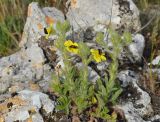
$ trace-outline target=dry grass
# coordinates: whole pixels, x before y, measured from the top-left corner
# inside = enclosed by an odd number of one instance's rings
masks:
[[[141,22],[142,26],[143,26],[153,18],[151,17],[154,17],[150,24],[143,30],[142,31],[143,35],[144,35],[146,40],[146,44],[144,52],[144,58],[145,58],[147,62],[151,62],[157,55],[160,55],[160,0],[135,0],[140,10],[141,16]],[[149,72],[145,74],[144,75],[145,78],[143,86],[147,89],[153,94],[156,94],[157,96],[157,89],[160,89],[159,84],[157,84],[158,80],[157,78],[157,74],[156,74],[153,72],[152,71],[153,66],[151,64],[149,67]]]

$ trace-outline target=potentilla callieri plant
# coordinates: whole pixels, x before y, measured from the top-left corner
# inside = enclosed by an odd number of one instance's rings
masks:
[[[66,40],[66,34],[70,29],[70,24],[66,21],[63,23],[57,21],[56,28],[56,32],[53,28],[53,25],[51,25],[45,30],[48,30],[46,34],[46,39],[48,39],[51,33],[51,30],[54,31],[58,38],[55,43],[56,48],[59,49],[62,54],[64,66],[61,70],[61,74],[57,75],[54,75],[53,84],[53,89],[57,97],[57,104],[56,109],[59,111],[64,111],[68,115],[74,116],[78,116],[85,114],[90,117],[100,118],[106,120],[112,120],[112,122],[116,121],[117,115],[115,111],[111,111],[107,106],[108,103],[112,103],[114,104],[116,100],[122,91],[121,87],[117,87],[116,81],[116,77],[118,69],[118,61],[117,57],[121,51],[121,49],[129,43],[131,39],[129,33],[125,33],[123,36],[123,40],[115,31],[109,31],[111,37],[110,40],[113,45],[112,51],[108,55],[111,57],[112,61],[108,69],[109,74],[109,78],[106,77],[98,79],[96,84],[92,83],[88,78],[89,74],[88,66],[91,61],[96,63],[100,63],[107,60],[106,56],[105,51],[109,50],[106,42],[104,42],[104,33],[97,33],[96,40],[97,44],[98,44],[105,50],[90,48],[83,42],[74,42],[74,40]],[[71,56],[75,55],[81,58],[82,66],[77,68],[73,63]]]

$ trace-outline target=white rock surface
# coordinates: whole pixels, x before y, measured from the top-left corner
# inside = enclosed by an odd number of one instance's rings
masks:
[[[17,121],[20,120],[18,121],[23,121],[27,120],[30,116],[27,110],[20,110],[14,109],[16,110],[13,110],[7,113],[7,115],[5,115],[5,122],[10,122]]]
[[[160,56],[158,56],[154,59],[153,59],[152,63],[153,65],[157,65],[160,64]]]
[[[51,77],[50,78],[51,74],[50,67],[48,64],[45,64],[46,58],[44,54],[42,49],[39,47],[38,42],[43,35],[44,37],[44,32],[43,28],[47,26],[46,17],[49,17],[53,19],[56,24],[56,20],[64,21],[64,15],[60,11],[53,7],[51,8],[48,7],[41,9],[38,4],[34,2],[29,5],[28,10],[28,15],[26,23],[24,29],[22,39],[20,43],[20,45],[21,49],[16,53],[7,57],[1,58],[0,61],[0,84],[1,90],[0,88],[0,93],[6,92],[8,88],[12,82],[21,82],[38,81],[43,80],[45,83],[45,79],[46,80],[50,81]],[[46,86],[48,85],[49,87],[49,83],[47,83]]]
[[[0,90],[0,94],[1,93],[7,90],[7,89],[13,81],[14,82],[22,82],[37,81],[43,79],[45,78],[43,77],[48,77],[43,75],[46,74],[43,72],[47,71],[46,72],[50,70],[50,67],[46,68],[46,64],[45,66],[44,63],[46,60],[46,59],[41,48],[37,45],[39,44],[33,44],[32,46],[27,48],[28,49],[20,49],[22,50],[10,56],[0,59],[0,86],[3,88]],[[47,75],[49,76],[50,74]]]
[[[10,112],[1,114],[4,116],[5,120],[5,122],[21,121],[25,121],[31,117],[33,122],[44,122],[43,117],[41,116],[49,116],[53,111],[55,107],[55,102],[50,99],[49,99],[48,95],[45,94],[40,92],[33,91],[27,90],[23,90],[18,93],[18,98],[24,101],[24,103],[23,105],[19,105],[11,106]],[[31,110],[35,111],[31,114],[34,114],[32,115],[28,112]],[[40,113],[39,114],[40,109],[43,113]],[[44,114],[42,115],[40,114]]]
[[[127,87],[129,84],[133,82],[137,82],[138,78],[138,75],[134,74],[136,73],[130,70],[124,70],[119,72],[117,77],[118,77],[121,83],[122,88],[123,87]]]
[[[122,105],[121,103],[120,107],[124,112],[126,117],[129,122],[137,122],[137,121],[139,122],[144,121],[142,118],[149,115],[152,115],[153,111],[151,104],[151,98],[148,93],[142,90],[137,84],[138,80],[139,80],[139,76],[135,72],[128,70],[123,70],[125,71],[121,71],[118,75],[119,80],[122,82],[122,86],[125,87],[124,89],[128,87],[129,84],[132,84],[132,87],[137,90],[135,92],[139,98],[134,100],[133,102],[132,99],[127,102],[122,102]],[[130,97],[132,97],[131,95]]]
[[[137,8],[134,3],[130,0],[125,1],[121,0],[122,1],[112,0],[76,0],[76,2],[72,4],[71,2],[71,6],[67,14],[67,17],[71,24],[72,26],[73,24],[74,29],[77,30],[81,28],[84,28],[96,25],[98,23],[100,23],[99,26],[101,29],[102,25],[108,25],[111,19],[111,24],[117,28],[119,28],[125,25],[126,28],[131,28],[136,30],[140,28],[139,13],[138,9]]]
[[[143,55],[143,51],[145,46],[145,40],[143,36],[144,35],[139,34],[135,34],[137,35],[133,36],[133,41],[129,46],[129,50],[132,54],[135,60],[136,61],[140,62]]]
[[[24,90],[19,92],[19,96],[24,100],[26,100],[30,102],[30,105],[34,106],[39,109],[42,108],[47,114],[53,111],[54,107],[55,107],[54,105],[55,103],[49,99],[48,95],[45,94],[40,92],[31,91],[27,90]]]
[[[28,15],[26,23],[24,29],[22,39],[20,43],[20,47],[26,46],[30,46],[32,42],[33,43],[36,43],[41,37],[45,35],[44,33],[44,29],[42,28],[47,27],[49,26],[47,22],[46,23],[46,18],[47,16],[53,19],[55,24],[57,20],[62,21],[64,21],[64,16],[62,12],[53,7],[46,7],[42,9],[43,8],[40,8],[37,2],[33,2],[29,5],[28,10]]]
[[[134,110],[133,104],[131,103],[126,103],[123,105],[116,106],[120,109],[123,110],[125,116],[128,122],[145,122],[140,115],[137,114]]]

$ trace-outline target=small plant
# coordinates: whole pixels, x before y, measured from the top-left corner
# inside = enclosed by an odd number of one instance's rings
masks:
[[[131,44],[131,34],[129,33],[124,33],[123,38],[123,39],[114,31],[110,30],[110,32],[109,32],[111,37],[110,39],[113,45],[112,50],[109,54],[112,60],[111,64],[110,65],[108,70],[109,74],[109,79],[105,78],[105,83],[102,82],[102,80],[98,80],[97,82],[98,84],[98,88],[96,91],[96,97],[98,102],[98,106],[95,113],[92,113],[97,117],[99,117],[107,120],[111,120],[115,121],[116,119],[116,113],[115,115],[114,111],[112,115],[106,114],[109,113],[109,109],[107,107],[107,103],[109,103],[109,102],[114,104],[120,94],[121,94],[122,90],[120,87],[117,87],[116,80],[116,78],[118,70],[118,57],[124,46],[127,46],[130,42]],[[104,40],[104,36],[102,33],[98,33],[97,35],[96,42],[102,47],[106,50],[109,50],[107,43],[102,40]]]
[[[67,115],[78,116],[82,114],[86,114],[91,117],[101,118],[105,120],[109,120],[116,121],[117,117],[116,113],[113,110],[112,114],[109,114],[110,110],[107,105],[109,102],[114,104],[116,100],[122,91],[122,89],[118,86],[116,82],[116,78],[118,70],[118,56],[123,48],[125,46],[131,41],[130,34],[126,32],[123,36],[123,40],[115,31],[110,31],[111,39],[113,46],[112,51],[108,52],[112,60],[108,70],[109,74],[109,80],[107,77],[99,79],[96,84],[92,83],[88,78],[89,74],[88,65],[91,61],[95,61],[97,63],[107,60],[105,52],[109,50],[106,42],[104,42],[104,33],[98,33],[96,39],[97,43],[105,49],[103,53],[101,49],[91,49],[83,42],[76,43],[71,40],[66,40],[66,32],[68,32],[70,28],[69,24],[66,20],[64,23],[58,22],[57,21],[56,30],[52,28],[57,36],[58,37],[55,43],[57,49],[59,49],[61,53],[63,58],[64,66],[60,74],[54,76],[53,89],[58,98],[57,101],[58,101],[57,106],[57,110],[63,110]],[[81,58],[82,64],[80,67],[73,65],[72,58],[73,54]]]

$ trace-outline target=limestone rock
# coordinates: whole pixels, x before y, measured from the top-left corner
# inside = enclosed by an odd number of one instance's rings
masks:
[[[44,27],[48,27],[50,23],[50,21],[53,21],[54,23],[55,24],[57,20],[62,21],[64,21],[64,16],[62,12],[53,7],[46,7],[42,9],[39,6],[37,2],[33,2],[29,5],[28,10],[28,15],[26,23],[24,29],[22,39],[20,43],[20,47],[21,47],[25,46],[24,47],[32,45],[30,44],[32,43],[36,43],[41,37],[45,35],[44,32]]]
[[[132,54],[134,58],[135,61],[140,62],[142,58],[145,45],[145,40],[143,36],[144,35],[138,34],[137,34],[133,37],[133,41],[129,46],[129,50]]]
[[[47,66],[43,64],[46,60],[46,59],[41,48],[36,43],[26,49],[22,49],[18,52],[10,56],[0,59],[0,83],[3,88],[1,92],[5,91],[8,86],[9,88],[9,84],[13,83],[14,82],[23,82],[36,81],[40,80],[44,78],[44,72],[48,70],[49,72],[50,68],[48,67],[49,68],[44,68]],[[47,77],[46,75],[45,77]]]
[[[24,28],[22,40],[20,44],[21,48],[18,52],[7,57],[1,58],[0,61],[0,84],[1,88],[0,93],[1,93],[5,92],[12,82],[27,82],[32,81],[36,82],[41,80],[45,82],[45,80],[50,81],[51,77],[51,68],[49,64],[45,64],[47,59],[45,56],[43,51],[41,47],[39,47],[38,42],[43,35],[44,37],[44,32],[43,28],[48,26],[51,19],[55,24],[57,20],[64,21],[64,15],[60,11],[55,8],[51,8],[47,7],[42,9],[37,5],[39,4],[34,2],[29,5],[28,10],[28,15],[26,23]],[[49,81],[48,84],[45,84],[49,86]]]
[[[152,65],[159,65],[160,63],[160,56],[157,56],[154,60],[153,58]]]
[[[127,87],[130,83],[135,82],[138,80],[138,75],[135,75],[137,74],[133,71],[129,70],[126,70],[119,72],[117,78],[118,76],[118,78],[120,82],[122,87]]]
[[[49,99],[48,95],[45,94],[40,92],[33,91],[27,90],[22,90],[24,91],[20,91],[17,96],[7,99],[5,102],[0,104],[1,107],[3,105],[4,109],[3,107],[2,115],[4,116],[6,122],[19,121],[25,121],[29,119],[31,119],[35,122],[44,122],[42,115],[43,116],[49,116],[53,111],[55,107],[55,102],[50,99]],[[5,106],[9,107],[10,110],[7,112],[4,111]],[[41,111],[41,113],[38,112]]]
[[[98,28],[103,28],[104,26],[102,25],[108,25],[110,21],[115,28],[125,28],[131,30],[137,30],[140,28],[139,13],[138,9],[132,1],[133,0],[98,0],[100,1],[94,0],[76,0],[76,2],[71,1],[71,5],[67,14],[67,18],[70,22],[74,29],[77,30],[81,28],[85,28],[87,27],[94,26],[99,23]]]
[[[128,100],[125,103],[125,99],[121,104],[121,108],[125,113],[127,120],[133,122],[140,121],[144,120],[142,118],[146,116],[148,116],[152,115],[153,111],[151,104],[151,98],[148,93],[142,90],[137,84],[138,80],[139,80],[139,76],[135,72],[127,70],[123,71],[121,71],[118,76],[119,79],[122,83],[125,88],[124,89],[125,91],[128,87],[128,90],[124,92],[128,95],[123,96],[125,97],[123,98]],[[130,88],[129,86],[130,84]]]

